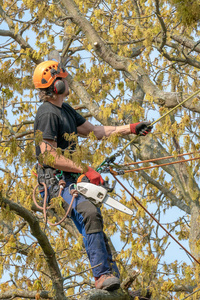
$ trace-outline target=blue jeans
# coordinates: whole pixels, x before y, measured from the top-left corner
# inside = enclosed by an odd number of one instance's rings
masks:
[[[85,247],[91,266],[92,267],[100,265],[92,269],[94,277],[99,277],[104,274],[108,273],[112,273],[118,277],[120,276],[119,271],[116,264],[113,260],[109,245],[106,237],[103,231],[103,222],[100,209],[83,196],[79,194],[75,199],[72,208],[70,216],[77,228],[80,233],[83,237],[83,240]],[[66,186],[62,193],[62,196],[65,202],[69,205],[71,201],[72,197],[69,191],[69,186],[72,182],[66,182]]]

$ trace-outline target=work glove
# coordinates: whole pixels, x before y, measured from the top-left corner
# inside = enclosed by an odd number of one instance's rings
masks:
[[[102,184],[103,186],[104,182],[104,181],[101,175],[93,169],[90,167],[86,167],[89,169],[84,173],[87,178],[88,178],[90,183],[92,183],[96,185]]]
[[[137,123],[130,124],[130,129],[131,133],[138,135],[140,135],[144,136],[148,134],[151,130],[154,127],[149,125],[152,123],[148,122],[139,122]]]

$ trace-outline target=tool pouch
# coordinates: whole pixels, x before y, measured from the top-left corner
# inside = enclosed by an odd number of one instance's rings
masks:
[[[38,183],[40,184],[39,189],[41,195],[44,190],[44,188],[42,184],[40,183],[45,183],[47,187],[48,196],[47,197],[47,203],[49,203],[51,199],[57,197],[59,194],[59,180],[56,176],[56,170],[52,168],[48,167],[44,167],[38,164],[37,163],[36,168],[38,176]]]

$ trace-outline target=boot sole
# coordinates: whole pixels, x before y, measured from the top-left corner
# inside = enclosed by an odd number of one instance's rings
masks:
[[[120,288],[120,284],[118,283],[114,283],[116,284],[111,284],[107,286],[102,288],[104,290],[111,291],[116,290]]]

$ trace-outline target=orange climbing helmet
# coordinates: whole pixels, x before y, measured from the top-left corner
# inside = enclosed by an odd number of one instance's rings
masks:
[[[46,88],[50,87],[56,78],[65,78],[69,75],[68,74],[64,68],[57,62],[53,60],[48,60],[50,61],[45,61],[39,64],[36,68],[33,75],[33,81],[36,89],[37,88]]]

